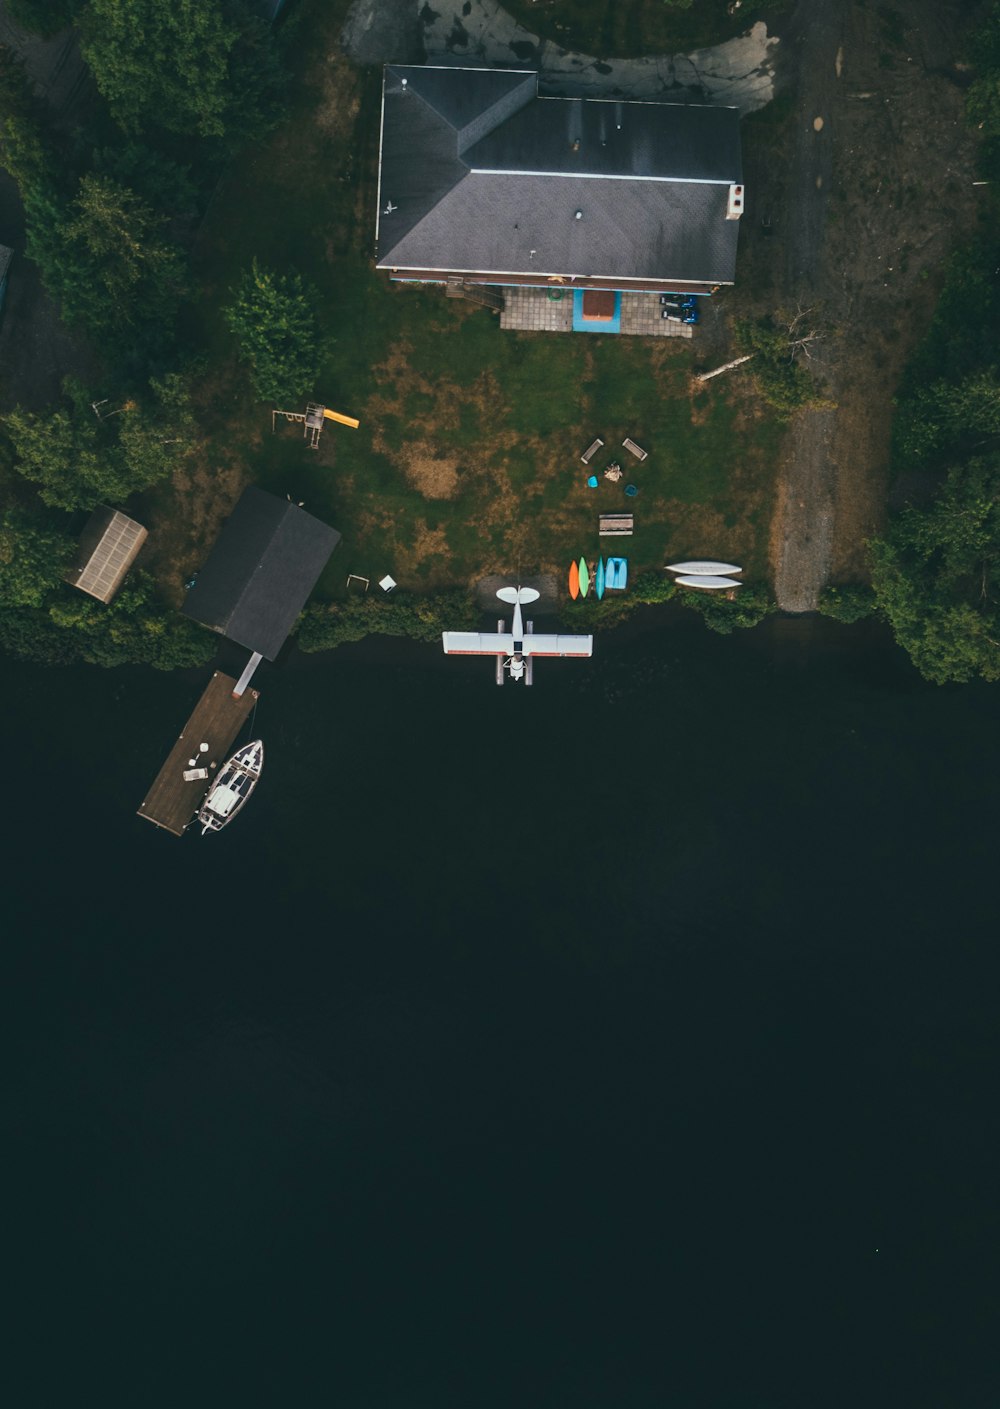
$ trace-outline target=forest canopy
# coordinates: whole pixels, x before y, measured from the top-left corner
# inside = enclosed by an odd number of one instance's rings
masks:
[[[882,536],[870,544],[876,603],[891,624],[897,639],[926,678],[939,683],[1000,679],[1000,279],[1000,242],[992,237],[981,239],[955,257],[927,339],[910,365],[900,392],[893,442],[898,493],[905,501]]]

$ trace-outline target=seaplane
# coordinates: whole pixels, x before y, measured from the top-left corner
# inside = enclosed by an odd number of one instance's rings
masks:
[[[533,684],[533,665],[536,657],[590,657],[593,653],[593,637],[589,635],[535,635],[532,621],[523,622],[521,607],[538,600],[540,594],[536,589],[525,587],[502,587],[496,597],[514,607],[511,630],[507,633],[505,619],[498,619],[496,633],[475,633],[446,631],[441,634],[445,654],[490,655],[496,657],[496,684],[502,686],[507,675],[514,682],[523,681],[527,687]]]

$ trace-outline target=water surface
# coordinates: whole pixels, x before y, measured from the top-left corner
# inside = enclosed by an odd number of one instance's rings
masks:
[[[599,640],[594,662],[539,662],[534,689],[493,686],[491,665],[404,643],[375,642],[261,671],[258,727],[268,749],[265,776],[249,809],[218,837],[173,839],[133,815],[207,677],[5,666],[10,1143],[20,1191],[14,1206],[23,1364],[35,1391],[21,1403],[250,1403],[359,1406],[996,1404],[987,1285],[997,1248],[994,1200],[998,692],[927,687],[879,631],[788,619],[725,640],[670,610]]]

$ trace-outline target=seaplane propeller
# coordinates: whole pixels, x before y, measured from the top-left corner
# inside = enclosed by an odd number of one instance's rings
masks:
[[[514,607],[511,630],[507,633],[504,619],[498,620],[496,633],[444,632],[442,636],[444,652],[448,654],[491,655],[496,658],[496,682],[502,686],[506,672],[514,683],[523,680],[529,687],[533,682],[533,661],[538,656],[574,657],[589,658],[593,652],[593,636],[534,634],[532,621],[524,622],[521,608],[539,599],[539,591],[521,586],[499,588],[496,597]]]

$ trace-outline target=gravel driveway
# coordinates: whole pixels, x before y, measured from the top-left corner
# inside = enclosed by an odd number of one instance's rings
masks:
[[[765,24],[757,23],[744,35],[715,47],[682,55],[661,55],[628,60],[599,60],[540,39],[513,19],[497,0],[435,0],[435,4],[404,0],[354,0],[341,35],[344,48],[355,61],[368,64],[420,61],[502,67],[538,68],[542,92],[566,96],[696,99],[737,106],[746,114],[762,107],[773,97],[777,39],[768,35]]]

